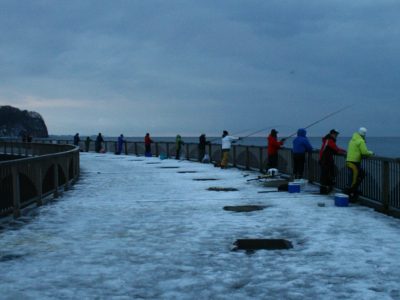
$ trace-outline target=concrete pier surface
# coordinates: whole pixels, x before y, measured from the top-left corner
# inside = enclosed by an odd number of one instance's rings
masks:
[[[15,221],[3,222],[0,234],[0,299],[400,299],[400,220],[383,215],[363,206],[335,207],[332,196],[321,196],[307,191],[297,194],[281,193],[257,193],[268,189],[255,181],[247,182],[253,173],[232,169],[222,170],[211,165],[182,161],[107,154],[82,153],[81,158],[81,178],[73,188],[55,201],[31,211]],[[234,242],[239,239],[283,239],[291,242],[293,248],[276,250],[232,251]],[[240,212],[224,210],[226,206],[245,206],[260,205],[263,209]],[[220,187],[230,191],[209,190],[210,187]]]

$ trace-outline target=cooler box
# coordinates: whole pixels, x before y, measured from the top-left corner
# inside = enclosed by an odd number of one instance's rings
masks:
[[[295,182],[290,182],[288,185],[288,192],[291,193],[300,193],[300,184]]]
[[[349,202],[349,196],[345,194],[335,194],[335,199],[334,197],[335,202],[335,206],[341,207],[345,207],[348,206]]]

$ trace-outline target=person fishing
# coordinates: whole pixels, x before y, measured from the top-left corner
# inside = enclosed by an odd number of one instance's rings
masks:
[[[99,133],[95,141],[95,152],[97,152],[98,153],[102,151],[102,147],[104,142],[104,140],[101,133]]]
[[[367,148],[365,140],[367,129],[364,127],[360,127],[358,131],[354,133],[348,145],[347,155],[346,162],[346,166],[349,171],[349,182],[346,191],[349,196],[349,200],[352,202],[356,202],[358,199],[359,193],[358,189],[361,183],[365,176],[365,172],[361,167],[361,161],[363,157],[369,157],[375,154]]]
[[[118,137],[117,144],[117,149],[116,154],[119,155],[123,152],[122,151],[123,146],[126,142],[124,138],[124,135],[122,134]]]
[[[87,135],[85,142],[85,151],[88,152],[89,152],[91,140],[92,139],[88,136]]]
[[[79,133],[76,133],[74,137],[74,141],[73,142],[75,146],[79,146],[80,140]]]
[[[267,149],[268,158],[267,169],[276,168],[277,168],[278,164],[278,151],[283,145],[286,139],[282,138],[279,142],[277,136],[278,132],[276,129],[272,129],[267,139],[268,142]]]
[[[222,136],[222,158],[221,163],[220,165],[221,169],[226,169],[228,165],[229,158],[229,154],[232,142],[239,140],[241,139],[238,137],[230,136],[228,132],[229,131],[224,130]]]
[[[311,153],[313,150],[313,148],[310,143],[307,137],[306,136],[307,132],[304,128],[300,128],[297,132],[297,136],[293,141],[293,150],[292,148],[293,155],[294,167],[293,171],[295,180],[296,179],[300,179],[303,177],[305,160],[305,153],[307,152]]]
[[[321,177],[320,194],[329,194],[333,189],[335,182],[335,170],[334,155],[343,154],[347,152],[343,149],[338,147],[336,143],[337,137],[339,132],[332,128],[329,133],[322,138],[322,144],[319,155],[319,162],[321,170]]]
[[[145,145],[145,155],[146,157],[150,157],[152,156],[151,149],[151,143],[153,143],[153,141],[150,137],[150,134],[148,133],[147,132],[144,139]]]
[[[182,146],[184,143],[184,142],[179,134],[176,137],[176,154],[175,158],[178,160],[180,159],[180,155]]]
[[[199,152],[198,160],[201,162],[202,162],[205,156],[206,152],[206,145],[208,145],[211,143],[206,139],[206,135],[204,133],[200,135],[199,140],[199,144],[198,148]]]

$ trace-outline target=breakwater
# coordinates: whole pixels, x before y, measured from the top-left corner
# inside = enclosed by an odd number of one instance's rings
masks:
[[[400,159],[375,156],[362,160],[362,166],[366,173],[366,177],[361,186],[362,198],[364,203],[374,207],[380,211],[393,215],[400,216]],[[231,166],[246,169],[264,171],[267,163],[267,150],[266,146],[256,146],[234,145],[231,150],[229,160]],[[318,151],[315,151],[308,155],[305,169],[305,178],[314,183],[319,183],[320,179],[320,167],[318,161]],[[345,157],[339,155],[335,157],[336,171],[336,188],[342,190],[346,187],[348,180],[348,172],[345,165]],[[175,142],[156,142],[152,144],[152,156],[158,156],[163,153],[168,157],[174,157],[176,150]],[[279,152],[279,160],[278,167],[281,172],[288,174],[292,174],[293,166],[291,149],[281,149]],[[197,143],[186,143],[183,147],[181,153],[181,157],[188,160],[195,161],[199,160],[199,151]],[[138,155],[143,156],[145,152],[144,142],[126,142],[124,145],[124,155]],[[211,144],[207,146],[207,150],[212,162],[219,162],[221,158],[221,146],[218,144]],[[113,141],[106,141],[103,149],[107,152],[116,152],[117,143]],[[72,140],[58,140],[57,143],[64,144],[72,143]],[[89,146],[89,151],[94,151],[94,141]],[[83,140],[80,144],[80,149],[86,149]]]

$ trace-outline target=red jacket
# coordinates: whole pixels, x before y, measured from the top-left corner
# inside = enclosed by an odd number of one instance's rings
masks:
[[[343,149],[339,148],[336,144],[336,140],[328,135],[322,139],[322,144],[319,155],[319,160],[324,163],[325,162],[333,162],[334,158],[332,157],[336,154],[343,154],[347,152]]]
[[[284,143],[283,141],[278,141],[277,138],[271,135],[269,135],[268,138],[268,155],[274,155],[278,153],[278,151]]]
[[[149,136],[145,136],[145,145],[149,145],[153,142]]]

